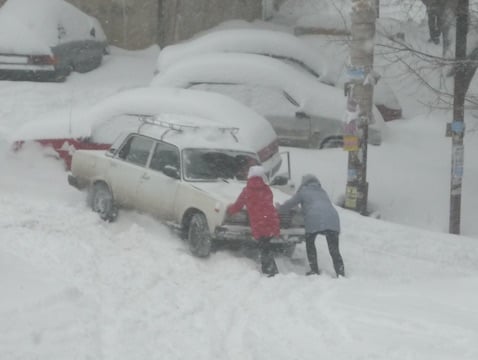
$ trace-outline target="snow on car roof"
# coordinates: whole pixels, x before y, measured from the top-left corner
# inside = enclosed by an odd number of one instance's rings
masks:
[[[0,48],[2,53],[46,53],[50,54],[50,47],[62,42],[89,39],[105,41],[106,37],[99,23],[95,18],[91,17],[65,1],[61,0],[8,0],[0,9]],[[59,37],[59,29],[63,29],[63,37]],[[95,29],[94,36],[90,33],[92,28]]]
[[[206,119],[220,127],[237,127],[241,130],[236,135],[242,144],[250,143],[256,151],[269,144],[276,139],[276,135],[272,127],[267,120],[247,107],[228,97],[215,93],[193,90],[156,87],[146,87],[127,90],[105,99],[88,112],[85,116],[91,123],[93,127],[105,119],[121,114],[130,113],[155,115],[163,113],[176,114]]]
[[[280,89],[298,103],[299,109],[311,115],[342,120],[345,116],[346,108],[346,98],[342,90],[320,82],[289,65],[275,59],[253,54],[225,53],[210,53],[196,56],[182,60],[162,71],[153,78],[152,85],[157,86],[171,86],[181,88],[187,88],[194,84],[200,83],[237,84],[249,84]],[[374,116],[378,128],[382,127],[384,122],[383,118],[376,108],[373,108]]]
[[[157,69],[160,72],[164,70],[178,61],[202,54],[214,52],[254,53],[292,60],[300,64],[311,72],[318,76],[326,72],[325,63],[321,57],[320,52],[312,50],[305,42],[293,35],[285,32],[262,29],[227,29],[223,30],[217,30],[181,43],[168,46],[161,50],[158,58]]]
[[[162,139],[176,145],[181,148],[223,148],[246,151],[256,153],[258,149],[255,149],[247,143],[238,139],[239,128],[231,127],[227,127],[222,124],[210,119],[206,119],[195,116],[187,116],[179,114],[163,114],[154,117],[138,127],[138,133],[158,139]]]
[[[26,140],[52,138],[78,138],[91,136],[94,130],[113,117],[130,114],[151,116],[163,114],[178,114],[184,117],[195,118],[196,124],[220,127],[236,127],[240,129],[236,135],[241,144],[250,144],[252,151],[258,151],[278,138],[268,121],[252,110],[232,99],[219,94],[195,90],[169,88],[163,87],[145,87],[125,90],[115,94],[100,101],[91,108],[73,116],[69,116],[67,110],[46,114],[41,118],[23,125],[13,136],[13,140]]]
[[[290,66],[278,60],[258,55],[250,54],[224,53],[222,54],[205,54],[185,59],[166,69],[154,77],[151,85],[160,86],[170,86],[186,88],[195,83],[223,83],[250,84],[281,89],[296,101],[300,110],[309,110],[325,117],[342,118],[345,110],[345,98],[341,90],[319,82]]]

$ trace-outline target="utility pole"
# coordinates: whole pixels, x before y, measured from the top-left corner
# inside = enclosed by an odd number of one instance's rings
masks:
[[[447,125],[447,135],[451,136],[452,140],[451,179],[450,190],[450,207],[449,230],[450,234],[460,234],[461,205],[462,183],[464,160],[464,145],[463,141],[465,126],[464,117],[465,113],[464,109],[466,90],[466,60],[469,5],[469,0],[458,0],[456,14],[456,33],[455,56],[454,100],[453,107],[453,121]]]
[[[348,79],[345,89],[347,97],[346,125],[344,131],[344,150],[348,151],[348,161],[346,193],[344,207],[358,212],[363,215],[367,214],[368,185],[366,177],[367,173],[367,156],[368,126],[373,120],[372,112],[373,106],[373,88],[377,78],[373,68],[376,13],[376,0],[352,0],[350,56],[350,63],[347,70]]]

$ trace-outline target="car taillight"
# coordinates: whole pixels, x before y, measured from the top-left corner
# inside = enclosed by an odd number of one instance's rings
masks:
[[[249,222],[248,214],[246,210],[242,210],[232,215],[226,215],[225,221],[224,222],[225,224],[234,225],[243,225],[248,226]]]
[[[54,65],[58,62],[56,57],[47,55],[35,55],[30,57],[30,63],[36,65]]]

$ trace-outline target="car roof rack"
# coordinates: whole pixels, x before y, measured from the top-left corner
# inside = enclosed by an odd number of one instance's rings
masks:
[[[171,130],[179,132],[183,132],[188,129],[193,130],[198,130],[202,128],[210,128],[218,130],[224,132],[229,132],[236,142],[238,141],[236,134],[241,130],[237,127],[206,126],[193,125],[189,124],[182,124],[159,119],[157,115],[131,114],[126,115],[137,117],[141,124],[138,127],[138,133],[144,125],[160,126],[161,127],[169,129],[162,134],[161,141],[167,133]]]

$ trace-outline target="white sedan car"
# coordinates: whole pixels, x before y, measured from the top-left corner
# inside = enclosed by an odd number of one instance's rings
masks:
[[[261,162],[257,153],[245,142],[241,141],[240,129],[222,126],[208,119],[172,114],[140,116],[141,124],[135,131],[122,134],[108,151],[90,150],[79,150],[74,153],[71,172],[68,179],[70,184],[80,189],[88,189],[90,206],[105,220],[111,221],[115,219],[119,207],[128,207],[152,214],[178,231],[183,239],[187,240],[191,251],[194,255],[202,257],[208,256],[215,243],[252,241],[246,210],[230,217],[226,213],[227,205],[233,202],[244,187],[248,168]],[[304,232],[302,217],[297,213],[282,219],[280,237],[273,243],[290,254],[296,243],[303,240]],[[290,196],[277,188],[273,189],[274,201],[283,202]]]

